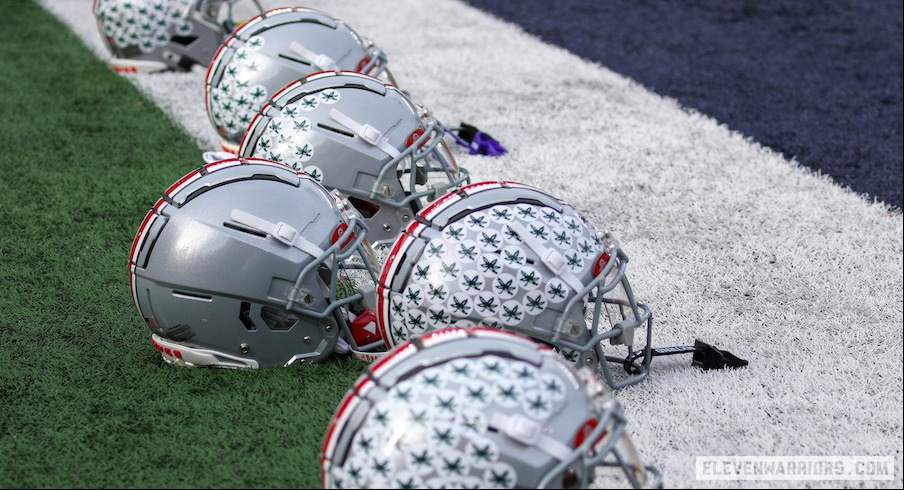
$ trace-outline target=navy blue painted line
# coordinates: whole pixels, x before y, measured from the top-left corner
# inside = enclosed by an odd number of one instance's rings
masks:
[[[522,27],[525,31],[630,78],[661,95],[668,96],[715,119],[802,164],[831,176],[837,183],[901,209],[904,168],[902,161],[902,6],[901,0],[557,0],[523,0],[503,2],[464,0],[471,5]]]

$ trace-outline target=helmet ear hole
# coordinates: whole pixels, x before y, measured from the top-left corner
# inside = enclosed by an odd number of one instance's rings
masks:
[[[188,46],[194,42],[199,38],[196,36],[172,36],[171,39],[172,42],[183,45],[184,46]]]
[[[371,201],[367,201],[353,196],[348,197],[348,199],[351,203],[365,219],[370,218],[377,214],[381,207]]]
[[[299,317],[285,310],[271,307],[266,305],[261,308],[261,317],[271,331],[288,331],[299,322]]]

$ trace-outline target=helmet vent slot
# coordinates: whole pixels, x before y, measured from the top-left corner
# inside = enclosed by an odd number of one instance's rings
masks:
[[[173,290],[172,293],[173,297],[197,301],[212,302],[212,297],[207,295],[203,295],[199,294]]]
[[[265,239],[268,235],[264,232],[237,225],[233,223],[228,222],[224,222],[223,225],[228,228],[245,233],[257,236]]]
[[[239,318],[247,330],[252,331],[258,330],[256,326],[250,316],[250,302],[241,302],[240,307],[240,311]]]
[[[281,53],[277,55],[280,58],[307,66],[311,66],[311,63],[308,62],[298,58],[292,57]]]
[[[355,137],[354,133],[347,131],[331,126],[326,125],[322,123],[318,123],[317,126],[323,129],[327,130],[346,136],[350,138],[354,138]]]

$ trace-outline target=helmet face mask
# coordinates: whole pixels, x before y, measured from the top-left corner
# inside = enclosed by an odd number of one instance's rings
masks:
[[[207,67],[220,44],[246,16],[259,14],[261,10],[255,0],[94,0],[93,11],[102,37],[111,55],[111,65],[117,72],[128,73],[165,71],[186,71],[195,66]]]
[[[429,203],[445,194],[452,187],[458,187],[468,181],[467,171],[459,167],[446,142],[443,138],[445,133],[444,127],[422,108],[419,108],[422,126],[427,129],[418,135],[419,130],[415,130],[406,143],[408,148],[402,150],[403,159],[396,158],[384,164],[384,171],[371,190],[372,194],[377,194],[380,184],[384,182],[388,173],[395,169],[405,195],[403,202],[414,201],[413,206],[417,212],[422,209]]]
[[[223,149],[235,153],[251,120],[264,103],[286,85],[307,75],[327,70],[347,70],[366,73],[376,77],[385,75],[391,79],[387,66],[386,55],[370,41],[363,38],[343,22],[321,11],[300,7],[287,7],[267,11],[244,24],[222,43],[209,67],[206,79],[206,103],[209,119],[221,137]]]
[[[368,227],[369,241],[376,246],[389,244],[417,213],[435,199],[468,182],[470,178],[466,170],[459,167],[444,140],[445,129],[426,109],[411,102],[400,90],[373,77],[351,72],[324,72],[308,76],[288,85],[267,103],[254,118],[244,136],[239,152],[240,156],[264,158],[280,162],[311,175],[326,187],[340,192],[360,211]]]
[[[563,488],[586,487],[598,469],[613,468],[620,481],[639,486],[649,482],[648,477],[659,478],[655,469],[643,466],[625,431],[625,417],[617,400],[585,369],[578,370],[551,350],[520,335],[488,328],[452,328],[431,332],[396,347],[379,362],[373,364],[346,395],[327,429],[321,457],[324,488],[392,488],[399,486],[417,488],[447,488],[451,483],[467,488]]]
[[[577,365],[595,366],[612,389],[641,381],[648,371],[650,355],[639,364],[626,362],[635,343],[650,348],[651,313],[648,307],[636,301],[625,274],[628,258],[610,235],[598,232],[573,207],[533,187],[507,182],[486,182],[469,185],[434,202],[396,239],[383,266],[378,287],[377,322],[390,349],[418,334],[448,326],[486,325],[514,331],[551,346]],[[607,355],[603,342],[628,346],[625,359]],[[615,376],[608,362],[623,363],[627,376]]]
[[[255,159],[230,159],[209,164],[177,181],[149,212],[136,235],[130,256],[131,289],[136,307],[153,332],[153,341],[167,362],[188,366],[261,367],[320,361],[332,354],[340,333],[349,338],[346,310],[360,308],[373,286],[374,272],[366,237],[366,227],[357,216],[348,220],[331,194],[311,178],[279,164]]]

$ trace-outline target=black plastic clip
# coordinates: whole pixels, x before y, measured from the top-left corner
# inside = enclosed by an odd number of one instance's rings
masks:
[[[718,349],[695,338],[694,351],[692,361],[693,366],[701,367],[703,370],[733,368],[737,368],[749,365],[747,360],[741,359],[727,351]]]

